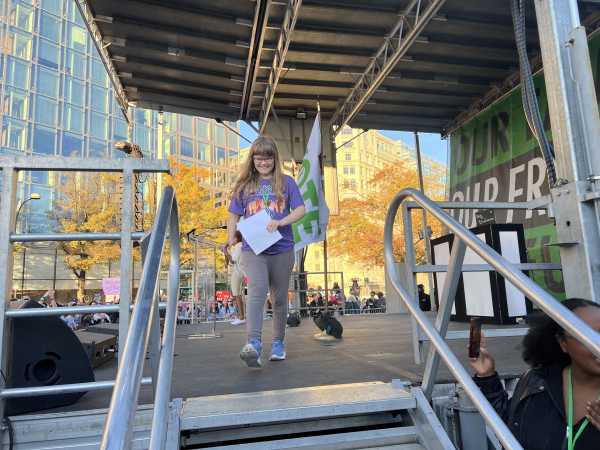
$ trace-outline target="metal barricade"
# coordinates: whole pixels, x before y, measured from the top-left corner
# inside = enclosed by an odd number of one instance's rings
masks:
[[[4,402],[7,398],[80,392],[116,388],[109,414],[109,422],[126,409],[131,413],[115,426],[107,426],[105,435],[121,436],[119,446],[103,442],[103,448],[129,448],[137,403],[137,391],[141,385],[154,385],[156,395],[151,448],[163,448],[166,431],[175,324],[171,317],[176,317],[177,297],[169,301],[163,344],[156,354],[160,356],[160,370],[158,358],[153,359],[153,378],[141,378],[143,361],[150,331],[160,334],[158,321],[151,321],[152,314],[168,305],[159,302],[156,293],[162,252],[166,241],[166,229],[169,225],[171,261],[171,272],[178,275],[179,238],[176,197],[172,186],[165,189],[156,220],[155,233],[151,239],[150,254],[155,256],[146,259],[135,306],[131,304],[133,272],[132,241],[142,239],[144,234],[133,232],[133,205],[134,173],[169,173],[169,162],[165,160],[92,158],[28,157],[0,156],[3,179],[0,212],[0,272],[5,274],[0,279],[0,295],[4,305],[0,310],[0,330],[2,341],[0,348],[1,371],[7,374],[10,333],[5,319],[89,313],[120,313],[119,334],[124,350],[119,356],[119,373],[116,380],[29,388],[7,388],[6,378],[0,377],[0,422],[5,412]],[[13,271],[13,243],[20,242],[74,241],[121,240],[121,300],[119,305],[10,310],[10,299]],[[24,170],[67,172],[119,172],[123,174],[123,206],[120,233],[45,233],[15,234],[18,172]],[[143,346],[142,361],[131,357],[139,354],[139,346]],[[128,322],[133,309],[131,330]],[[156,345],[160,346],[160,340],[156,340]],[[135,378],[136,385],[130,383]],[[135,377],[129,376],[135,371]]]
[[[536,304],[563,328],[600,359],[600,335],[521,272],[522,268],[514,266],[421,192],[413,188],[407,188],[397,194],[390,205],[386,218],[384,236],[384,251],[387,271],[394,288],[405,303],[413,317],[432,343],[426,364],[422,388],[427,398],[431,399],[440,359],[442,359],[471,398],[484,419],[506,449],[512,450],[523,449],[519,443],[473,381],[446,343],[445,339],[456,290],[463,266],[465,251],[469,247],[499,273]],[[410,197],[418,204],[412,207],[422,207],[450,230],[455,236],[447,271],[448,274],[440,300],[440,306],[435,326],[431,324],[423,312],[419,309],[416,287],[416,275],[409,280],[410,294],[402,285],[394,268],[393,237],[394,226],[398,209],[402,205],[404,217],[404,233],[411,238],[405,241],[407,264],[414,264],[414,247],[412,243],[412,225],[410,220],[406,220],[408,208],[405,200]],[[458,204],[447,204],[449,208],[466,207]],[[508,210],[515,204],[506,204]]]

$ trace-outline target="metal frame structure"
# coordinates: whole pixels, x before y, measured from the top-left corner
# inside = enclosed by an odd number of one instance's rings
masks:
[[[350,121],[352,121],[396,65],[409,49],[429,22],[434,19],[445,0],[426,0],[429,4],[421,11],[421,0],[412,0],[405,10],[401,13],[399,18],[379,49],[344,101],[333,115],[324,130],[326,130],[331,126],[335,127],[332,132],[334,138]],[[413,25],[409,23],[409,18],[413,18]]]
[[[0,310],[0,331],[2,342],[0,353],[1,371],[7,374],[11,331],[6,319],[13,317],[30,318],[45,315],[61,315],[70,313],[95,312],[111,312],[118,311],[120,315],[119,336],[127,337],[131,304],[133,268],[132,241],[141,238],[141,233],[132,233],[133,221],[133,174],[139,172],[169,173],[169,165],[167,161],[99,158],[26,157],[0,156],[3,180],[0,213],[0,272],[5,273],[0,279],[0,301],[4,306]],[[11,311],[9,306],[11,295],[14,257],[12,245],[16,242],[45,242],[56,240],[79,240],[83,241],[100,240],[121,240],[121,305],[88,307],[15,310]],[[14,234],[17,199],[18,172],[24,170],[86,172],[122,172],[124,204],[132,205],[122,211],[122,227],[120,233],[63,233],[48,233]],[[77,392],[100,389],[109,389],[114,386],[114,382],[103,382],[43,387],[26,389],[7,389],[6,382],[3,376],[0,392],[0,420],[4,416],[3,398],[54,394],[66,392]],[[153,380],[143,379],[142,384],[150,384]]]
[[[440,359],[444,361],[468,394],[487,423],[505,448],[510,450],[522,448],[515,438],[473,381],[446,343],[446,332],[460,275],[463,268],[463,257],[468,246],[515,287],[535,303],[563,328],[595,355],[600,358],[600,335],[557,301],[523,273],[451,216],[443,211],[441,207],[414,188],[408,188],[399,192],[392,201],[385,220],[384,243],[384,251],[388,275],[394,288],[408,308],[413,318],[424,331],[432,343],[427,362],[422,388],[426,398],[430,401]],[[407,204],[405,200],[409,197],[449,229],[455,236],[448,267],[448,274],[440,302],[440,308],[434,327],[419,307],[414,282],[409,281],[410,293],[402,285],[398,275],[394,269],[393,234],[397,211],[402,206],[403,212],[407,211]],[[405,231],[411,231],[410,221],[409,226],[405,225]]]
[[[600,265],[600,208],[597,201],[600,196],[600,160],[597,153],[600,142],[600,118],[585,29],[581,27],[576,0],[546,0],[535,2],[546,86],[556,159],[556,171],[558,180],[547,200],[553,204],[558,243],[563,269],[566,297],[586,298],[600,301],[600,279],[597,269]]]
[[[253,29],[249,46],[249,50],[245,77],[240,108],[239,118],[241,119],[250,117],[257,76],[263,51],[266,50],[263,45],[265,37],[271,4],[271,0],[257,0],[255,10]]]
[[[270,73],[265,89],[259,120],[259,135],[263,133],[278,83],[279,83],[281,72],[284,67],[285,58],[291,41],[291,37],[299,14],[300,8],[302,4],[302,0],[290,0],[287,5],[280,36],[275,51]]]
[[[114,91],[120,109],[128,125],[129,133],[131,133],[132,120],[128,108],[128,98],[118,78],[117,72],[112,62],[111,56],[107,49],[108,45],[99,45],[103,42],[102,37],[96,23],[98,21],[105,21],[112,22],[112,18],[105,18],[101,16],[94,17],[91,9],[86,0],[74,1],[84,22],[93,44],[104,66]]]
[[[413,241],[413,231],[411,210],[416,209],[426,210],[419,204],[414,202],[406,201],[402,205],[403,228],[405,243],[405,256],[408,288],[409,292],[417,292],[417,273],[423,273],[432,274],[438,272],[451,272],[453,266],[452,259],[448,265],[417,265],[416,261]],[[523,210],[546,209],[546,206],[535,201],[528,203],[475,202],[434,202],[439,207],[445,209],[456,209],[479,210],[487,209],[498,210],[507,210],[512,209]],[[425,363],[423,348],[423,342],[429,340],[413,318],[412,321],[415,364],[421,364]],[[562,270],[562,265],[558,263],[524,263],[512,265],[519,270]],[[528,328],[513,328],[511,329],[496,329],[486,330],[486,337],[522,336],[526,334]],[[471,264],[462,266],[462,271],[469,272],[477,272],[494,270],[489,264]],[[445,334],[445,339],[460,339],[468,337],[468,332],[458,331],[453,331]],[[452,289],[456,290],[456,286]]]

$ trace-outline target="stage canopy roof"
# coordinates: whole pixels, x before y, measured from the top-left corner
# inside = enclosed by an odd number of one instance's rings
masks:
[[[429,132],[447,134],[517,86],[519,66],[509,0],[482,1],[478,0],[257,0],[84,0],[79,3],[89,30],[102,54],[123,109],[128,105],[232,121],[241,120],[259,122],[261,128],[273,109],[280,118],[293,118],[303,111],[314,117],[319,99],[325,123],[333,117],[331,124],[365,128]],[[534,73],[542,68],[533,0],[527,0],[527,48]],[[600,5],[594,1],[578,2],[582,24],[593,34],[600,22]]]

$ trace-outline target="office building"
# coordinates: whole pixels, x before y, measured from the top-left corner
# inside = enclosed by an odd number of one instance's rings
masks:
[[[0,25],[0,40],[2,48],[0,89],[2,94],[0,154],[23,156],[68,156],[99,157],[105,155],[122,159],[126,155],[113,148],[113,141],[129,139],[127,124],[120,111],[104,67],[88,34],[74,0],[0,0],[0,13],[5,19]],[[131,141],[137,143],[148,158],[175,156],[183,164],[207,167],[213,175],[203,180],[203,186],[210,189],[216,206],[227,204],[226,193],[234,181],[239,164],[239,137],[233,132],[212,120],[163,112],[162,142],[159,142],[159,112],[130,108],[132,120]],[[18,190],[18,199],[24,201],[34,193],[40,194],[41,199],[27,203],[20,214],[18,230],[47,231],[48,225],[45,212],[51,209],[53,193],[51,172],[20,172]],[[38,257],[35,277],[52,280],[54,249],[48,249],[52,257]],[[16,278],[19,287],[16,292],[42,289],[29,276],[27,260]],[[73,275],[59,267],[56,273],[65,280],[57,284],[65,287],[76,284]],[[85,286],[93,290],[97,284],[91,273]],[[42,249],[27,249],[31,257]],[[231,127],[238,130],[236,123],[227,123]]]

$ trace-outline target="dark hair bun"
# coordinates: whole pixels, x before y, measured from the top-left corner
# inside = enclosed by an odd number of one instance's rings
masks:
[[[542,311],[537,311],[527,317],[527,322],[530,326],[530,330],[523,340],[523,349],[522,356],[525,362],[529,364],[532,368],[541,368],[550,366],[555,364],[564,367],[571,363],[571,358],[567,353],[563,352],[556,337],[565,336],[564,330],[552,319],[547,314]],[[596,307],[600,308],[599,304],[588,300],[576,298],[572,298],[564,301],[562,305],[571,311],[581,307]]]

